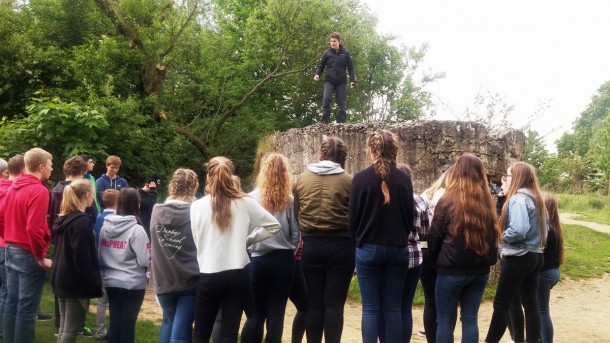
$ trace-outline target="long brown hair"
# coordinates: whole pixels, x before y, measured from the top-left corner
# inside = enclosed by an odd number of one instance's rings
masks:
[[[380,130],[369,135],[367,142],[368,150],[372,155],[376,172],[379,174],[382,180],[381,187],[384,198],[384,204],[389,204],[391,200],[387,180],[387,175],[390,170],[390,165],[396,166],[396,159],[399,147],[397,136],[392,132],[385,130]]]
[[[292,186],[290,166],[286,157],[279,153],[270,153],[265,159],[257,178],[257,184],[260,189],[261,195],[261,205],[267,210],[272,213],[276,213],[286,208],[289,204],[292,191]]]
[[[212,208],[212,220],[218,227],[222,233],[228,228],[232,218],[231,208],[230,207],[232,200],[244,197],[245,193],[239,188],[236,185],[233,178],[234,165],[228,158],[220,156],[211,159],[207,164],[207,180],[205,188],[205,192],[211,196]]]
[[[519,189],[524,188],[528,190],[534,195],[533,200],[535,204],[536,214],[538,219],[540,235],[540,246],[545,246],[545,228],[547,216],[547,212],[546,209],[534,167],[525,162],[516,162],[509,168],[511,171],[511,182],[505,199],[509,200],[512,196],[516,194]],[[500,226],[503,231],[506,227],[506,220],[509,201],[505,201],[500,218]]]
[[[563,231],[560,223],[558,211],[558,205],[556,199],[550,194],[546,193],[544,196],[544,200],[546,208],[548,213],[549,219],[549,230],[553,230],[557,238],[557,248],[559,260],[560,265],[564,263],[564,256]]]
[[[451,224],[449,231],[452,238],[463,236],[467,247],[482,257],[496,246],[490,247],[487,240],[490,235],[494,235],[497,244],[500,234],[497,216],[492,196],[488,188],[488,183],[483,162],[475,155],[466,153],[458,157],[451,171],[451,177],[447,177],[446,191],[442,198],[444,202],[450,204]]]

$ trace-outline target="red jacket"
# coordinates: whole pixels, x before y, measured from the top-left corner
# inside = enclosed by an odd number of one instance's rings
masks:
[[[6,194],[4,201],[0,206],[0,235],[7,244],[14,244],[33,254],[36,259],[40,260],[45,257],[50,240],[50,235],[47,220],[47,213],[49,205],[49,192],[39,179],[32,175],[26,174],[16,179],[11,186]]]
[[[12,184],[14,180],[4,179],[0,179],[0,209],[2,209],[2,205],[4,201],[4,199],[9,188]],[[3,237],[0,237],[0,247],[5,247],[5,243]]]

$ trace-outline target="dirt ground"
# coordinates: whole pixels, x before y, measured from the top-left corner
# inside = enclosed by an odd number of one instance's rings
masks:
[[[560,343],[593,342],[610,342],[610,285],[610,275],[606,275],[602,278],[577,281],[566,279],[560,282],[551,292],[551,310],[555,332],[555,342]],[[345,307],[345,318],[342,343],[361,342],[361,304],[353,302],[348,302]],[[138,319],[149,319],[159,323],[161,319],[162,313],[151,294],[148,292]],[[481,341],[485,337],[493,310],[491,302],[486,302],[481,305],[479,313],[479,328]],[[417,332],[423,329],[422,316],[423,318],[423,307],[414,307],[414,334],[411,341],[417,343],[426,342],[424,337],[419,336]],[[287,309],[283,342],[290,342],[291,334],[290,328],[295,312],[294,306],[289,302]],[[455,332],[455,341],[459,343],[461,336],[461,327],[458,322]],[[509,337],[507,332],[502,342],[507,342]]]

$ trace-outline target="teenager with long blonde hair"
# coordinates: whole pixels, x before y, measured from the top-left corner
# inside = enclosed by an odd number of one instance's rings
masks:
[[[462,334],[462,343],[479,342],[478,311],[489,276],[490,266],[497,262],[497,247],[500,235],[495,207],[488,185],[485,169],[481,160],[475,155],[467,153],[458,157],[451,171],[451,176],[446,184],[446,191],[437,204],[428,239],[429,255],[430,261],[437,271],[437,277],[435,293],[437,321],[436,343],[453,343],[453,332],[456,324],[458,303],[461,310]]]
[[[379,331],[384,329],[386,342],[401,342],[402,324],[401,308],[403,291],[409,264],[408,239],[409,233],[416,233],[413,226],[415,208],[411,178],[396,167],[396,159],[399,147],[397,135],[385,130],[381,130],[369,135],[367,142],[367,151],[372,161],[372,165],[354,175],[350,193],[349,212],[349,230],[356,243],[356,268],[362,299],[362,342],[367,343],[376,343],[380,335]],[[378,328],[381,312],[386,326]]]
[[[58,216],[53,225],[53,229],[55,240],[55,255],[52,270],[52,283],[54,291],[57,296],[60,316],[60,323],[57,342],[62,343],[76,342],[76,338],[84,325],[90,298],[96,298],[102,296],[102,283],[98,265],[97,252],[95,244],[96,240],[91,221],[88,215],[84,213],[86,208],[92,205],[95,196],[92,184],[87,180],[80,179],[72,182],[64,187]]]
[[[215,319],[222,305],[222,319],[220,336],[223,342],[237,342],[238,331],[242,312],[246,303],[248,283],[245,268],[249,263],[249,258],[245,250],[248,245],[267,239],[280,230],[280,223],[255,200],[245,194],[237,186],[233,178],[233,163],[225,157],[215,157],[208,161],[205,191],[206,195],[192,204],[190,213],[192,234],[196,246],[200,277],[196,293],[195,322],[193,337],[194,342],[209,342]]]
[[[252,245],[250,249],[251,255],[250,274],[251,286],[253,294],[253,312],[246,322],[242,337],[243,342],[261,343],[266,322],[267,333],[265,337],[265,342],[272,343],[282,343],[284,317],[287,300],[290,293],[295,267],[294,253],[300,242],[300,232],[294,212],[294,200],[292,194],[292,186],[290,166],[286,157],[278,153],[270,153],[264,160],[257,178],[257,188],[249,194],[277,219],[281,226],[280,232],[267,240]]]
[[[534,167],[525,162],[517,162],[507,169],[507,173],[504,177],[508,184],[507,200],[503,207],[500,219],[500,227],[504,230],[500,245],[503,262],[501,268],[497,291],[494,300],[494,311],[485,342],[496,343],[502,338],[507,326],[510,305],[516,295],[520,294],[525,314],[526,342],[537,342],[540,337],[540,323],[538,299],[539,273],[543,265],[543,252],[546,240],[547,230],[547,211],[539,186]]]

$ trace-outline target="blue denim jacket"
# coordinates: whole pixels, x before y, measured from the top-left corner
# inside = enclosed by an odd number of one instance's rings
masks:
[[[538,221],[537,212],[533,199],[533,195],[528,189],[519,189],[509,200],[507,214],[506,227],[499,247],[514,250],[523,250],[538,253],[542,253],[544,248],[540,243],[541,240]],[[548,232],[548,223],[545,227],[545,239]]]

